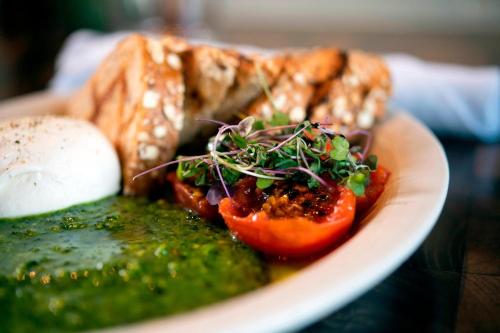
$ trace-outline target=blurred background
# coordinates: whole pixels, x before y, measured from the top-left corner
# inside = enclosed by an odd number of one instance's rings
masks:
[[[429,60],[472,65],[500,64],[500,0],[352,0],[348,2],[339,0],[290,0],[286,1],[246,0],[66,0],[0,0],[0,99],[44,89],[54,72],[55,58],[67,36],[77,29],[90,29],[104,32],[120,30],[143,30],[155,32],[172,32],[186,37],[211,39],[242,44],[252,44],[264,47],[303,47],[315,45],[333,45],[345,48],[357,48],[384,53],[404,52]]]

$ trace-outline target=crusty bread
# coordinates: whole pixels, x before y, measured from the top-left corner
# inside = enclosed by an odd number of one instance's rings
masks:
[[[298,123],[304,120],[307,115],[307,109],[315,90],[316,85],[320,84],[340,71],[343,63],[341,51],[334,49],[318,49],[306,52],[300,52],[288,55],[284,62],[283,68],[275,84],[270,81],[272,99],[271,100],[266,96],[262,96],[249,108],[248,113],[266,119],[270,119],[275,109],[288,115],[291,121]]]
[[[322,84],[317,90],[310,113],[310,118],[312,122],[330,123],[335,131],[344,133],[354,128],[369,129],[374,125],[375,121],[384,115],[386,102],[391,92],[389,72],[382,60],[376,56],[357,51],[352,51],[346,54],[346,64],[340,76],[331,78]]]
[[[261,89],[256,69],[259,65],[267,81],[274,82],[282,67],[282,61],[279,57],[273,58],[267,58],[259,56],[245,56],[234,51],[221,49],[204,45],[200,46],[194,46],[183,54],[182,58],[185,70],[184,75],[186,87],[186,101],[184,110],[188,124],[181,134],[181,143],[187,143],[200,132],[205,123],[196,120],[202,118],[221,120],[228,120],[244,110],[248,103],[260,95]]]
[[[156,183],[161,184],[163,177],[160,171],[149,174],[132,182],[132,178],[137,174],[173,157],[179,141],[179,131],[183,126],[183,116],[184,82],[182,74],[182,63],[177,53],[169,48],[169,44],[172,40],[159,40],[137,35],[132,35],[123,41],[111,55],[103,62],[98,70],[81,91],[76,94],[70,104],[69,115],[94,121],[114,144],[121,159],[125,194],[146,194]]]
[[[122,163],[124,190],[125,194],[148,194],[155,185],[163,182],[163,171],[156,171],[132,181],[133,176],[174,158],[178,145],[189,142],[203,131],[203,123],[195,120],[202,118],[230,121],[238,116],[251,115],[270,119],[274,107],[287,114],[293,122],[299,122],[308,117],[313,121],[332,123],[333,128],[342,132],[357,127],[366,128],[383,115],[386,99],[390,92],[390,83],[388,70],[380,59],[375,56],[356,51],[346,53],[334,48],[320,48],[309,51],[295,51],[272,56],[244,55],[232,50],[221,49],[205,45],[190,45],[180,38],[170,37],[154,38],[136,34],[124,39],[103,62],[91,79],[73,97],[69,105],[69,115],[94,121],[115,145]],[[263,93],[261,72],[270,88],[271,100]]]

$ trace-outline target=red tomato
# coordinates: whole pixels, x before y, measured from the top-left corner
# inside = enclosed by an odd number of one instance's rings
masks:
[[[335,187],[339,193],[338,199],[332,213],[314,221],[305,217],[273,218],[262,210],[242,217],[241,212],[235,205],[233,200],[229,198],[223,199],[219,205],[219,211],[229,229],[241,240],[257,250],[273,255],[293,257],[306,256],[319,252],[346,235],[354,220],[356,200],[352,191],[344,187],[339,186]]]
[[[186,183],[179,180],[175,172],[172,172],[167,175],[167,179],[171,184],[173,188],[175,199],[177,203],[184,207],[192,210],[196,212],[200,216],[209,220],[213,220],[218,218],[219,216],[217,209],[217,206],[210,205],[206,198],[204,193],[198,188],[190,185]]]
[[[386,184],[390,175],[389,171],[381,166],[378,166],[374,172],[370,174],[370,183],[365,189],[365,194],[356,198],[356,215],[360,216],[364,215],[376,202],[383,192]]]

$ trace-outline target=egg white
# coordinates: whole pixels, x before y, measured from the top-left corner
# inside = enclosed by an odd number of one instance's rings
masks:
[[[84,121],[61,117],[47,116],[37,116],[0,121],[0,217],[18,217],[49,212],[65,208],[76,204],[94,201],[119,192],[121,176],[119,161],[115,150],[103,134],[93,125]]]

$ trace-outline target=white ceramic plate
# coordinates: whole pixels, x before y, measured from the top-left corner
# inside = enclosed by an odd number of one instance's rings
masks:
[[[441,145],[429,131],[415,119],[404,113],[397,113],[379,126],[376,132],[374,150],[379,156],[380,163],[387,167],[392,173],[385,192],[372,212],[365,218],[360,229],[353,237],[329,254],[286,279],[241,296],[184,314],[152,320],[109,330],[115,332],[279,332],[298,329],[338,309],[362,294],[386,277],[415,251],[432,229],[442,209],[447,191],[449,178],[447,161]],[[0,104],[0,118],[13,115],[40,114],[50,112],[61,113],[64,108],[64,99],[44,93]]]

